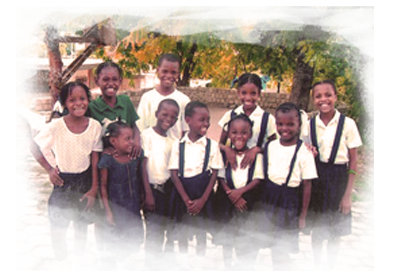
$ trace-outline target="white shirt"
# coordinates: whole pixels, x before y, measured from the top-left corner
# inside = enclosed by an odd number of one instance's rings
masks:
[[[335,116],[333,118],[326,127],[325,125],[318,115],[316,117],[316,128],[317,140],[319,149],[320,157],[320,161],[327,163],[330,157],[339,120],[340,116],[340,112],[336,110]],[[362,145],[361,137],[360,137],[357,126],[353,119],[346,116],[344,126],[342,132],[342,136],[335,160],[335,164],[345,164],[349,162],[349,149],[356,148]],[[312,144],[312,141],[310,136],[311,130],[309,124],[308,127],[307,138],[306,136],[304,140]]]
[[[173,143],[168,169],[171,170],[179,169],[179,142],[185,142],[185,150],[184,173],[184,177],[192,177],[197,175],[203,172],[204,161],[205,157],[205,150],[207,143],[207,137],[204,136],[195,142],[191,142],[187,134],[180,140],[175,140]],[[218,170],[224,168],[224,166],[218,143],[210,138],[211,144],[210,153],[209,157],[208,166],[206,170],[210,169],[214,169]]]
[[[259,106],[257,106],[250,116],[249,115],[250,120],[254,122],[253,129],[253,134],[251,138],[247,143],[247,146],[250,148],[257,146],[258,138],[260,133],[262,117],[265,111]],[[276,133],[276,128],[275,119],[273,115],[269,114],[269,117],[267,125],[266,132],[263,143],[262,148],[266,142],[268,137]],[[226,112],[218,123],[226,132],[228,128],[223,126],[229,122],[232,110],[228,110],[230,111]],[[243,106],[241,105],[234,110],[236,114],[244,113]]]
[[[90,165],[91,161],[90,156],[93,151],[97,152],[101,152],[103,148],[101,137],[101,126],[99,122],[89,117],[89,124],[85,131],[79,134],[73,133],[68,129],[63,117],[62,118],[56,119],[45,125],[45,126],[34,139],[39,146],[43,153],[51,150],[55,157],[56,164],[61,172],[68,173],[80,173],[85,171]]]
[[[172,147],[173,140],[167,136],[165,137],[160,135],[151,127],[150,127],[142,131],[141,136],[142,143],[142,147],[144,151],[144,155],[148,158],[147,168],[149,180],[150,184],[164,184],[170,177],[170,172],[168,169],[168,165]]]
[[[183,131],[189,131],[188,127],[185,121],[185,117],[184,113],[185,109],[187,103],[190,102],[190,98],[181,92],[176,89],[170,94],[165,96],[160,94],[156,89],[152,89],[142,95],[138,108],[137,112],[139,119],[136,123],[140,131],[156,125],[157,120],[155,114],[158,108],[160,102],[165,99],[171,99],[175,100],[178,104],[180,108],[179,112],[178,119],[174,126],[169,129],[167,133],[173,139],[180,139]]]
[[[247,184],[248,178],[249,167],[244,168],[246,169],[241,169],[240,166],[242,160],[243,160],[244,156],[242,155],[238,155],[236,156],[237,160],[237,164],[238,166],[236,170],[231,169],[231,175],[233,182],[234,185],[236,189],[243,187]],[[257,154],[254,172],[253,171],[253,176],[252,180],[259,179],[264,179],[263,164],[263,158],[262,154]],[[226,169],[222,169],[218,171],[218,177],[221,178],[225,179],[226,177]]]
[[[271,181],[279,185],[285,184],[287,176],[289,172],[289,168],[297,145],[287,146],[282,146],[279,140],[274,140],[269,144],[268,155],[268,176]],[[315,161],[313,154],[302,144],[297,154],[297,156],[290,180],[288,184],[289,187],[298,187],[302,180],[314,179],[318,177],[316,168]]]

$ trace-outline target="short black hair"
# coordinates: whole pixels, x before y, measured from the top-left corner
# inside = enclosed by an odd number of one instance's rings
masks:
[[[193,116],[195,108],[204,108],[208,111],[209,111],[207,105],[199,101],[192,101],[188,103],[185,108],[185,117],[189,117]]]
[[[105,134],[104,135],[102,139],[104,145],[104,149],[113,145],[110,142],[110,138],[112,137],[116,137],[120,134],[120,130],[123,128],[131,128],[127,123],[119,119],[119,120],[116,121],[109,124],[106,128]]]
[[[120,77],[121,79],[123,76],[123,72],[120,66],[116,63],[112,61],[106,61],[100,64],[99,64],[95,70],[95,76],[98,77],[99,77],[100,72],[105,68],[110,67],[117,69]]]
[[[167,104],[175,106],[178,110],[179,113],[180,108],[177,102],[173,99],[168,98],[163,100],[159,103],[157,110],[158,112],[161,109],[164,104]]]
[[[91,97],[91,94],[89,88],[83,83],[79,81],[73,81],[64,85],[61,89],[59,97],[60,102],[62,106],[65,106],[67,98],[71,93],[75,87],[79,86],[83,88],[87,95],[88,100],[90,101]]]
[[[333,80],[327,80],[329,79],[325,80],[319,81],[314,84],[313,84],[312,88],[312,92],[317,85],[326,84],[330,84],[332,87],[336,96],[337,93],[335,84]]]
[[[287,113],[292,111],[296,111],[299,120],[299,124],[302,125],[302,119],[301,115],[300,110],[297,105],[291,102],[285,102],[278,106],[277,110],[276,108],[276,114],[275,114],[277,117],[277,112],[281,111],[283,113]]]
[[[230,119],[225,125],[226,127],[227,125],[227,131],[230,131],[231,122],[232,124],[234,121],[241,120],[246,122],[249,123],[251,131],[252,134],[252,129],[254,124],[252,120],[249,117],[249,116],[243,113],[239,114],[237,114]]]
[[[171,53],[167,53],[162,55],[161,55],[158,62],[158,64],[159,68],[162,64],[164,60],[172,62],[177,62],[179,67],[180,67],[181,63],[180,58],[176,55]]]
[[[237,88],[238,88],[248,83],[252,83],[253,84],[257,87],[259,92],[262,90],[262,80],[260,76],[259,78],[259,75],[252,73],[244,73],[239,77],[232,81],[232,86],[237,83]]]

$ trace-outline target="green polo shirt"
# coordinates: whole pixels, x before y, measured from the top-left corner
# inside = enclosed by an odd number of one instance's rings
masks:
[[[106,104],[100,96],[98,98],[90,102],[88,112],[88,116],[89,116],[97,120],[103,125],[115,120],[119,118],[119,117],[126,122],[132,127],[139,118],[136,112],[135,108],[130,99],[128,95],[116,95],[116,104],[113,108]]]

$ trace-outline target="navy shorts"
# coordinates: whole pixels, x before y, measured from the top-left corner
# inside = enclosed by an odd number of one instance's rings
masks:
[[[54,187],[49,199],[48,212],[51,226],[54,226],[63,228],[67,228],[71,220],[72,222],[88,224],[94,222],[94,213],[83,210],[86,208],[87,200],[81,201],[79,200],[90,190],[92,181],[91,168],[90,168],[81,173],[60,173],[59,175],[64,182],[64,186],[54,186]]]

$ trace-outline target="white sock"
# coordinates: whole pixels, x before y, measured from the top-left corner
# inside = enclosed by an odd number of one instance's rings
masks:
[[[194,271],[202,271],[203,265],[204,256],[201,257],[196,255],[196,264],[194,268]]]
[[[102,250],[103,251],[97,251],[96,256],[97,260],[98,259],[106,258],[106,251]]]
[[[67,256],[66,259],[61,261],[58,261],[59,267],[61,270],[62,271],[70,271],[70,264]]]
[[[116,271],[124,271],[124,268],[125,264],[123,260],[122,262],[116,261],[116,262]]]
[[[185,254],[179,253],[179,258],[181,262],[181,268],[185,268],[189,269],[189,263],[187,259],[187,253]]]
[[[83,261],[84,255],[81,255],[73,254],[72,261],[72,271],[79,271],[81,268],[81,264]]]

